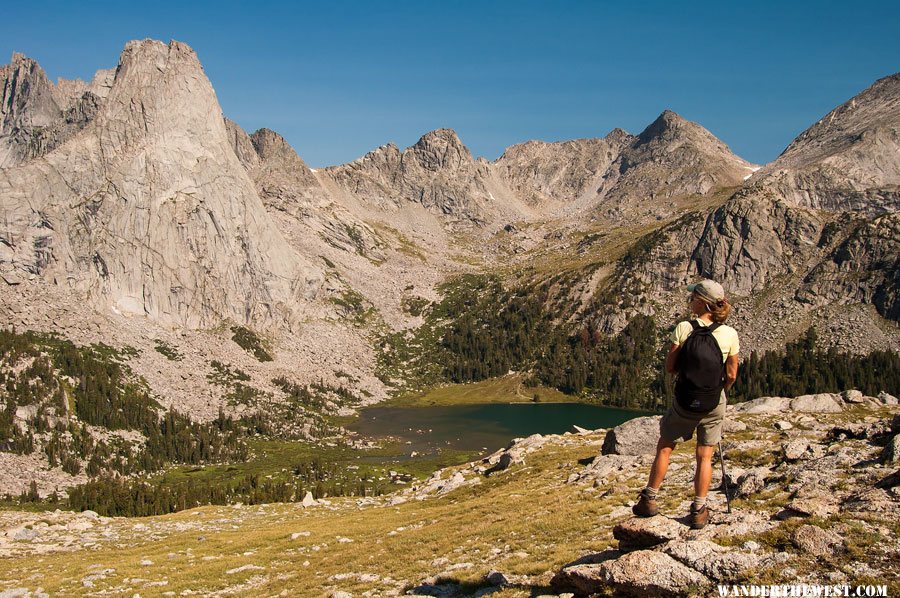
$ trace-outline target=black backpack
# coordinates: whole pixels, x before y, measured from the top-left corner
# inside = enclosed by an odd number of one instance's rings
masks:
[[[712,333],[719,325],[702,326],[694,320],[690,320],[693,330],[680,348],[676,361],[675,399],[682,408],[693,413],[708,413],[717,407],[724,385],[725,367],[720,346]]]

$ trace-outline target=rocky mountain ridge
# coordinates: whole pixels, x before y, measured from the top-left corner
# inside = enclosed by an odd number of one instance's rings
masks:
[[[250,135],[224,117],[196,54],[182,43],[129,42],[115,70],[100,71],[91,83],[48,80],[35,62],[19,55],[3,71],[0,191],[0,276],[6,286],[0,300],[4,323],[61,333],[82,344],[106,340],[154,351],[147,338],[160,338],[198,361],[185,381],[182,369],[142,357],[135,370],[180,403],[189,402],[216,352],[241,360],[227,330],[234,323],[258,329],[270,342],[273,364],[241,363],[263,388],[285,369],[306,382],[349,372],[372,397],[383,397],[390,387],[375,378],[375,338],[421,325],[423,308],[440,298],[439,284],[460,273],[500,271],[513,284],[549,284],[563,311],[551,314],[562,322],[595,320],[599,329],[615,335],[635,315],[653,315],[664,327],[683,310],[683,286],[701,275],[721,279],[729,291],[745,349],[776,347],[813,325],[837,332],[821,338],[857,352],[899,347],[896,224],[898,75],[884,78],[801,135],[777,161],[757,170],[702,127],[666,110],[638,136],[616,129],[603,138],[516,144],[493,162],[473,157],[454,131],[437,128],[404,151],[389,143],[350,163],[314,171],[278,133],[264,128]],[[195,408],[211,416],[218,392],[212,389]]]

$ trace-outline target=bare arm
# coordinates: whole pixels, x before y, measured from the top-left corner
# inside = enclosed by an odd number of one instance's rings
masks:
[[[666,372],[672,374],[677,373],[675,368],[678,354],[681,346],[673,343],[670,347],[669,351],[666,358],[665,365]]]
[[[738,368],[738,361],[739,363],[738,354],[728,356],[725,363],[725,368],[726,372],[725,377],[725,390],[728,390],[732,387],[736,380]]]

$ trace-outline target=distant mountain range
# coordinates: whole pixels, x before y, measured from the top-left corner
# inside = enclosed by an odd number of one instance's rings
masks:
[[[270,364],[241,362],[256,380],[287,372],[302,380],[335,380],[341,371],[377,399],[390,388],[373,376],[379,333],[415,328],[423,321],[411,304],[426,305],[441,297],[440,283],[464,272],[497,272],[511,285],[546,284],[555,300],[554,317],[564,324],[588,319],[612,335],[636,315],[653,315],[665,327],[683,310],[684,284],[703,276],[719,279],[730,293],[746,350],[774,347],[816,325],[823,343],[858,352],[879,348],[900,349],[900,73],[881,79],[807,129],[774,162],[759,167],[740,158],[706,129],[667,110],[636,136],[617,128],[604,137],[551,143],[531,141],[509,147],[498,160],[475,159],[452,129],[430,131],[408,149],[386,144],[350,163],[314,170],[275,132],[264,128],[249,135],[225,117],[195,52],[182,42],[129,41],[115,69],[99,71],[90,83],[61,80],[54,85],[36,62],[17,53],[0,71],[0,323],[57,332],[74,340],[145,348],[160,340],[183,352],[188,362],[175,368],[150,351],[132,364],[166,400],[194,406],[200,418],[214,415],[220,391],[205,390],[209,359],[244,361],[248,357],[229,343],[228,326],[246,326],[267,339],[276,359]]]

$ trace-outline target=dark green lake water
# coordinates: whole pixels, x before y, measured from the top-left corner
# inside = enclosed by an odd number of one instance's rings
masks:
[[[350,428],[367,437],[379,438],[392,437],[408,443],[410,450],[423,454],[432,454],[443,449],[450,449],[488,453],[507,446],[513,438],[536,434],[559,434],[571,430],[573,425],[589,429],[613,427],[644,413],[573,403],[525,404],[493,404],[431,407],[372,407],[361,410],[359,419]]]

